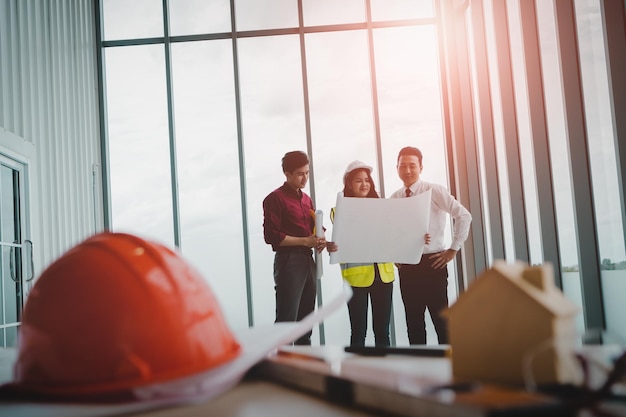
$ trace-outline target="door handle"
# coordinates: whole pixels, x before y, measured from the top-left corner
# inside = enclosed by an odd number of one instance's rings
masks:
[[[24,244],[29,246],[29,263],[30,267],[28,272],[28,276],[25,281],[28,282],[33,280],[34,276],[34,268],[33,247],[33,243],[32,241],[28,239],[24,241]]]
[[[17,283],[18,282],[15,271],[15,264],[14,260],[15,256],[15,247],[11,245],[10,249],[9,258],[9,265],[10,277],[13,281]],[[17,244],[17,240],[12,243]]]
[[[16,247],[12,246],[10,249],[9,263],[10,277],[14,282],[18,283],[19,281],[16,275],[15,260],[15,251]],[[30,268],[29,275],[25,280],[27,282],[31,281],[34,277],[34,272],[33,249],[33,244],[31,240],[25,240],[23,245],[28,245],[30,249],[29,252],[29,264]],[[15,241],[14,244],[17,244],[17,241]]]

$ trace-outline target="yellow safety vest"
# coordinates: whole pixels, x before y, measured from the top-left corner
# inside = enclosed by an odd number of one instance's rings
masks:
[[[340,264],[342,276],[352,287],[368,287],[373,284],[375,276],[374,264],[346,263],[348,264]],[[378,263],[378,268],[380,275],[382,281],[386,283],[392,282],[395,278],[394,269],[394,263]]]

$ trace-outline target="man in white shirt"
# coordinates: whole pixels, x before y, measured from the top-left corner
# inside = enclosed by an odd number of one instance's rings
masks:
[[[419,178],[423,168],[421,151],[414,147],[405,147],[398,153],[397,170],[399,177],[404,182],[404,187],[393,193],[390,198],[405,198],[417,195],[430,189],[432,193],[428,233],[432,236],[430,243],[425,246],[422,258],[418,264],[398,264],[400,289],[405,311],[408,335],[410,344],[426,344],[425,309],[428,308],[438,337],[439,344],[448,344],[447,322],[440,316],[440,312],[448,306],[447,286],[448,282],[447,264],[455,258],[456,254],[468,236],[472,218],[468,210],[457,201],[446,188],[440,185],[426,182]],[[452,241],[448,249],[444,245],[444,233],[448,214],[454,220]]]

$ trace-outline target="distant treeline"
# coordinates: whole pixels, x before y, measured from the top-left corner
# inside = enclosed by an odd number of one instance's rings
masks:
[[[610,258],[606,258],[602,260],[600,267],[601,270],[626,270],[626,261],[612,262]],[[562,269],[563,272],[577,272],[580,270],[577,264],[572,266],[564,266]]]

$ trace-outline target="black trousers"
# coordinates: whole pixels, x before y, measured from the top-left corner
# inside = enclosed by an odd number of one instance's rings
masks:
[[[348,308],[351,326],[351,333],[350,346],[364,346],[365,342],[367,328],[368,306],[368,302],[371,298],[372,312],[372,323],[375,341],[375,346],[390,346],[390,340],[389,332],[392,301],[393,283],[384,283],[380,278],[378,268],[376,270],[374,283],[368,287],[352,287],[353,293],[351,298],[348,302]]]
[[[316,268],[311,251],[304,250],[277,251],[274,260],[274,275],[276,302],[276,317],[275,322],[284,322],[299,321],[315,310],[316,294]],[[297,345],[311,345],[312,330],[293,342]]]
[[[419,264],[402,264],[399,269],[400,287],[405,312],[409,344],[426,344],[425,311],[427,307],[431,316],[437,335],[439,344],[448,344],[448,334],[447,321],[439,313],[448,307],[447,284],[448,273],[447,268],[439,269],[434,269],[429,258],[430,254],[424,254]]]

